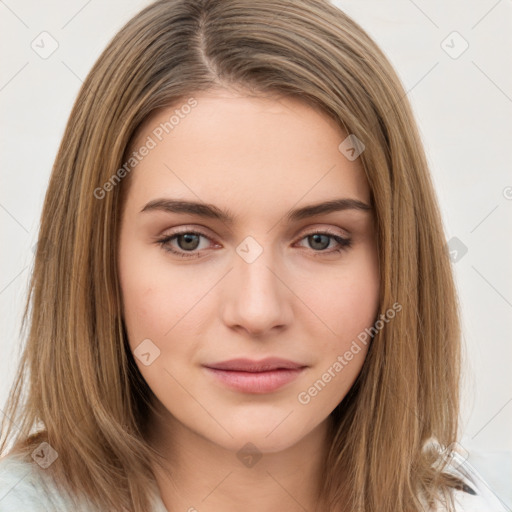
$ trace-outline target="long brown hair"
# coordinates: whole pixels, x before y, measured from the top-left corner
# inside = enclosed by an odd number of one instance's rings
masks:
[[[322,0],[160,0],[145,8],[122,28],[102,54],[84,82],[70,116],[52,172],[44,204],[37,251],[23,321],[30,328],[3,420],[0,453],[7,453],[7,443],[28,456],[44,439],[59,455],[47,470],[61,487],[75,497],[85,496],[102,510],[148,511],[148,490],[156,485],[149,461],[159,462],[157,454],[147,443],[145,431],[152,393],[136,368],[123,325],[117,267],[119,217],[130,175],[118,172],[129,157],[129,148],[143,122],[162,108],[185,103],[194,93],[220,87],[237,88],[254,94],[295,96],[333,118],[346,134],[354,134],[366,146],[360,157],[366,173],[376,214],[381,279],[380,314],[398,302],[403,310],[373,337],[364,366],[353,388],[332,414],[334,428],[323,477],[323,492],[330,509],[390,512],[421,510],[418,495],[431,499],[451,483],[433,466],[437,453],[422,449],[431,437],[446,447],[455,442],[458,434],[460,337],[457,300],[439,211],[420,137],[404,89],[388,60],[362,28],[338,8]],[[340,503],[344,490],[350,490],[348,503]]]

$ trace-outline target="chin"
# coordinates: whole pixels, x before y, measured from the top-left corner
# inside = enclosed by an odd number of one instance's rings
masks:
[[[232,437],[218,433],[213,440],[210,431],[209,439],[225,449],[236,452],[240,451],[248,442],[255,446],[260,453],[274,453],[283,451],[292,447],[306,437],[315,429],[315,425],[308,425],[304,419],[302,428],[299,428],[299,418],[293,418],[293,412],[287,419],[286,414],[282,414],[278,420],[269,415],[265,417],[251,417],[247,416],[247,420],[238,424],[231,422],[228,430]]]
[[[238,456],[242,456],[246,453],[266,454],[277,453],[284,451],[290,448],[296,443],[300,441],[301,436],[292,436],[288,431],[284,431],[279,435],[268,435],[268,431],[264,433],[256,430],[239,433],[232,433],[233,437],[218,444],[223,448],[230,451],[235,452]]]

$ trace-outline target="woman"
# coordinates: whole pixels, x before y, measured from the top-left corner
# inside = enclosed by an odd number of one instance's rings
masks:
[[[3,476],[1,510],[22,509],[163,511],[278,510],[385,511],[450,510],[470,499],[495,499],[452,449],[457,439],[459,396],[459,328],[456,296],[438,209],[422,146],[403,88],[388,61],[364,31],[340,10],[324,1],[159,0],[136,15],[113,39],[86,79],[75,104],[54,167],[46,197],[31,289],[30,331],[2,429]]]

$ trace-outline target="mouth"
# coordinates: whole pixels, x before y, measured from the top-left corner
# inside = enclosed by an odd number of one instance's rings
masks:
[[[261,361],[257,361],[246,359],[237,359],[204,365],[207,372],[214,377],[217,381],[230,388],[240,392],[258,394],[269,393],[277,390],[296,379],[301,374],[305,371],[307,365],[284,359],[278,358],[267,358]]]

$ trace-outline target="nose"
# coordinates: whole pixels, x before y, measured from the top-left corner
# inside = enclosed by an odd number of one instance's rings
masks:
[[[264,249],[254,261],[236,254],[233,261],[233,268],[227,277],[228,281],[223,299],[223,322],[232,329],[243,330],[252,335],[261,337],[273,330],[283,329],[290,324],[292,317],[292,302],[293,294],[290,289],[290,279],[286,276],[282,266],[271,250]]]

